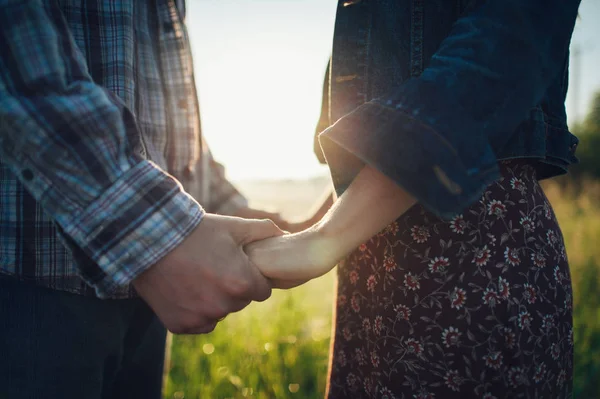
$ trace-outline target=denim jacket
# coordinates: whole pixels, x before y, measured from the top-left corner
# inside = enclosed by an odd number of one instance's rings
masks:
[[[478,199],[489,184],[500,178],[498,160],[528,158],[534,163],[541,179],[565,173],[569,165],[578,161],[574,154],[578,141],[568,130],[564,105],[568,82],[569,47],[580,0],[340,0],[338,4],[332,54],[324,91],[323,110],[318,128],[320,145],[331,172],[338,194],[342,193],[365,164],[371,165],[395,181],[432,212],[444,218],[449,218],[461,212]]]

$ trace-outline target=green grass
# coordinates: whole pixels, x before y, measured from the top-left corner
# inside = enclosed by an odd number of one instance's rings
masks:
[[[573,190],[561,190],[557,184],[550,184],[546,186],[546,192],[552,203],[561,224],[569,258],[574,291],[574,329],[575,351],[574,390],[575,398],[590,399],[600,398],[600,243],[600,183],[588,182],[580,195],[573,194]]]
[[[287,292],[275,292],[272,298],[264,303],[255,303],[242,312],[230,316],[211,334],[203,336],[180,336],[173,339],[170,370],[166,387],[166,397],[179,399],[214,398],[321,398],[325,390],[334,286],[334,277],[331,273],[323,278]],[[567,245],[574,285],[575,319],[575,398],[600,398],[600,286],[600,196],[596,187],[592,183],[583,195],[576,195],[552,182],[546,185],[546,191],[552,202],[561,224]]]
[[[228,316],[213,333],[203,336],[178,336],[173,338],[170,373],[166,389],[169,398],[185,399],[200,398],[316,398],[325,390],[330,337],[334,279],[331,273],[323,278],[289,291],[278,291],[266,302],[252,304],[242,312]]]

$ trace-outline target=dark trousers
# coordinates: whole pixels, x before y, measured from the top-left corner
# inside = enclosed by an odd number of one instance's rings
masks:
[[[161,391],[166,331],[149,307],[140,299],[112,300],[101,300],[48,289],[21,282],[5,277],[0,277],[0,399],[111,399],[128,398],[161,399]]]

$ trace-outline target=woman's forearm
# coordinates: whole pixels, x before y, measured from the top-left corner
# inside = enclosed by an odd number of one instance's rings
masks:
[[[336,201],[328,212],[315,228],[324,239],[335,245],[335,251],[342,257],[346,255],[361,244],[367,241],[400,216],[417,202],[414,198],[394,182],[377,170],[367,165],[363,169],[340,198]]]
[[[275,287],[290,287],[327,273],[339,261],[362,243],[368,240],[409,209],[416,201],[396,184],[377,170],[367,166],[358,175],[347,190],[332,206],[321,221],[309,228],[298,233],[271,238],[248,245],[245,249],[254,265],[266,276],[272,279]],[[295,281],[291,285],[285,282],[291,280]]]

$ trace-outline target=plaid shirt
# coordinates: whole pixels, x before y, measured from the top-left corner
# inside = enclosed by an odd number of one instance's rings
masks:
[[[0,273],[55,289],[105,298],[122,298],[134,295],[130,282],[180,243],[202,219],[204,211],[197,200],[210,212],[227,213],[245,204],[245,200],[224,177],[223,171],[202,142],[191,55],[184,23],[184,7],[173,0],[0,0],[0,188]]]

